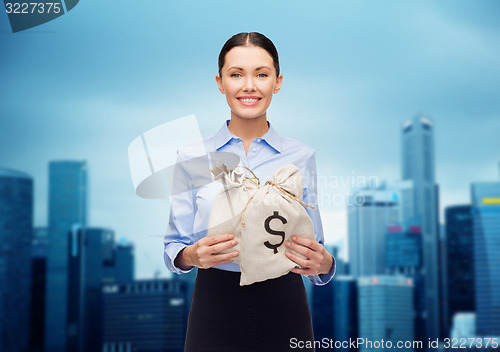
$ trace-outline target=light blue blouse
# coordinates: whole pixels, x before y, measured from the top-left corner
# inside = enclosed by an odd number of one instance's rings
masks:
[[[317,202],[317,180],[315,156],[315,151],[304,143],[278,135],[270,123],[268,131],[261,138],[256,138],[252,141],[247,156],[243,145],[242,139],[232,134],[227,127],[229,120],[227,120],[219,131],[213,136],[203,140],[203,146],[206,152],[230,152],[239,156],[240,164],[250,168],[260,180],[261,185],[271,178],[274,170],[291,162],[299,168],[303,178],[303,197],[302,201],[316,208],[304,207],[313,222],[316,241],[323,245],[324,239],[322,224]],[[200,172],[193,172],[191,162],[191,170],[187,167],[176,167],[176,179],[180,179],[183,183],[193,185],[186,190],[174,192],[171,198],[171,208],[169,222],[164,239],[164,260],[168,269],[177,274],[187,273],[192,270],[182,270],[174,265],[174,261],[177,255],[183,248],[196,242],[207,234],[209,215],[217,193],[222,189],[222,184],[216,181],[208,182],[200,181]],[[181,165],[190,160],[200,160],[199,143],[197,148],[195,143],[179,148],[176,165]],[[312,275],[307,277],[316,285],[323,285],[329,282],[334,275],[336,266],[334,258],[331,269],[328,274]],[[231,262],[213,267],[231,271],[240,271],[239,264]]]

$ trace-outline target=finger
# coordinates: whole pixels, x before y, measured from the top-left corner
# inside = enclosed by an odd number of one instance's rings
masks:
[[[309,248],[291,241],[286,241],[284,245],[300,254],[301,254],[310,259],[315,258],[319,259],[316,252],[315,252]]]
[[[212,254],[218,253],[234,246],[238,243],[237,240],[233,240],[231,241],[226,241],[217,243],[208,247],[211,255]]]
[[[219,254],[212,255],[210,258],[210,261],[211,263],[222,262],[233,259],[239,255],[239,252],[237,251],[233,251],[229,253]]]
[[[202,256],[200,259],[200,263],[202,268],[208,268],[217,265],[229,262],[240,254],[236,251],[233,251],[233,252],[221,254],[211,255],[212,254]]]
[[[323,247],[320,243],[315,240],[310,239],[303,237],[295,235],[291,237],[291,240],[311,249],[315,251],[321,251]]]
[[[234,235],[232,234],[219,234],[212,236],[208,237],[206,236],[198,241],[201,244],[209,246],[217,243],[234,239]]]
[[[310,266],[310,261],[306,259],[304,259],[288,251],[286,251],[285,254],[288,258],[297,264],[301,266],[306,268]]]

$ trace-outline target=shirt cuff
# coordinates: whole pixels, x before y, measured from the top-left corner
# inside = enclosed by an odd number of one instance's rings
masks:
[[[179,252],[186,247],[187,247],[187,244],[183,243],[173,242],[175,243],[169,243],[166,247],[165,245],[164,256],[164,261],[168,269],[173,272],[180,275],[180,274],[187,273],[194,269],[194,267],[190,268],[192,269],[184,270],[179,268],[174,265],[174,262]]]
[[[326,285],[333,277],[336,271],[336,263],[335,259],[332,254],[332,265],[329,272],[325,274],[310,275],[306,276],[316,285],[319,286]]]

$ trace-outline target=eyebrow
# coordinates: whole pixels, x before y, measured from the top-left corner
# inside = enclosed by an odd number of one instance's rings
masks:
[[[271,68],[267,66],[260,66],[261,67],[257,67],[255,70],[267,69],[271,70]],[[229,68],[228,67],[228,71],[232,69],[236,69],[244,71],[244,69],[240,67],[233,66]]]

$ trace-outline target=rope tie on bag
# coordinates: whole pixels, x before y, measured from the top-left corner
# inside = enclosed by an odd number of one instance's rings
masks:
[[[295,200],[301,204],[310,208],[314,209],[317,207],[309,205],[303,202],[296,197],[291,193],[283,188],[272,181],[268,181],[264,184],[266,185],[269,184],[276,187],[278,189],[283,193],[289,197]]]
[[[309,208],[315,209],[316,207],[306,204],[296,197],[291,193],[272,181],[268,181],[267,180],[264,186],[268,185],[268,184],[275,187],[287,196],[295,200],[304,206],[311,207]],[[260,190],[260,181],[259,179],[252,170],[245,166],[241,166],[239,165],[236,167],[240,167],[244,168],[252,173],[253,177],[251,178],[245,176],[245,179],[247,179],[255,183],[258,187]],[[243,209],[241,213],[241,226],[244,227],[245,225],[244,217],[244,213],[247,207],[256,194],[256,193],[251,197],[249,198]],[[257,182],[254,181],[257,180]]]
[[[245,166],[241,165],[237,165],[236,167],[244,168],[245,169],[249,171],[253,176],[252,178],[245,176],[245,179],[247,179],[257,184],[257,186],[260,186],[260,181],[259,179],[251,169]],[[254,181],[256,180],[257,182]]]

